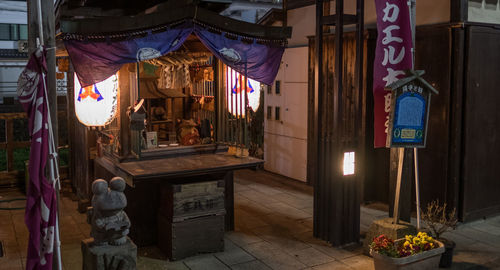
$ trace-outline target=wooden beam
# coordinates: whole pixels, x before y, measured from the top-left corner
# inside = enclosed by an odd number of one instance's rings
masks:
[[[337,14],[335,14],[333,15],[323,16],[322,20],[321,21],[322,25],[329,25],[336,26],[337,24]],[[357,24],[358,22],[358,18],[356,15],[344,14],[343,17],[343,25]]]
[[[464,22],[468,21],[468,0],[453,0],[451,1],[450,2],[450,10],[451,8],[450,15],[451,23]]]
[[[114,33],[146,29],[162,25],[166,25],[186,19],[192,19],[232,33],[254,37],[268,39],[285,39],[291,37],[291,27],[278,27],[264,26],[236,20],[222,16],[214,12],[193,5],[189,5],[183,8],[164,10],[149,14],[134,16],[128,16],[73,20],[63,20],[60,22],[62,32],[67,33],[89,34],[96,33],[96,28],[98,33]]]
[[[315,3],[315,0],[287,0],[287,10],[290,10],[295,9],[312,5]]]

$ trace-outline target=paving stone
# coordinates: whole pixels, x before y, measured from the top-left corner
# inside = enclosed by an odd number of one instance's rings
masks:
[[[61,246],[61,256],[64,268],[67,269],[81,269],[82,267],[82,256],[81,245],[76,243],[72,243],[70,244],[66,244]]]
[[[325,254],[338,260],[340,260],[351,257],[356,256],[362,253],[361,249],[352,250],[344,249],[333,247],[327,242],[317,238],[313,238],[312,232],[307,232],[305,233],[298,234],[294,236],[300,240],[317,250]]]
[[[500,236],[493,235],[489,233],[480,231],[473,228],[472,225],[468,225],[464,226],[461,226],[459,229],[455,230],[455,233],[459,234],[468,238],[474,239],[487,244],[492,245],[498,248],[500,248]]]
[[[291,255],[295,256],[299,261],[308,266],[314,266],[323,264],[334,261],[335,259],[311,247],[305,249],[289,253]]]
[[[281,231],[274,226],[264,227],[258,228],[254,231],[258,236],[274,246],[279,249],[288,252],[294,252],[305,249],[310,247],[310,246],[296,238],[292,236],[292,234],[283,230]]]
[[[349,270],[353,268],[351,268],[339,261],[335,261],[312,267],[312,269],[317,270]]]
[[[251,244],[264,241],[263,240],[263,239],[254,234],[254,233],[246,231],[247,232],[238,231],[235,231],[231,232],[226,232],[225,236],[229,239],[234,243],[241,247],[242,246]]]
[[[233,265],[232,264],[231,269],[236,270],[268,270],[272,269],[270,268],[266,265],[260,261],[256,260],[252,261],[239,264]]]
[[[230,269],[229,267],[222,263],[222,262],[212,255],[199,255],[201,256],[197,256],[186,259],[184,262],[191,270],[208,270],[206,269],[215,270],[223,270]]]
[[[181,261],[171,262],[164,260],[152,259],[154,258],[143,257],[139,256],[137,259],[137,269],[140,270],[167,270],[165,269],[172,270],[189,270],[189,268]]]
[[[251,184],[247,185],[247,187],[260,192],[267,195],[273,196],[273,198],[283,192],[284,191],[278,188],[266,185],[254,183]]]
[[[237,194],[237,192],[245,191],[250,189],[249,186],[250,183],[249,183],[246,185],[243,184],[238,181],[235,180],[234,183],[234,190]]]
[[[374,269],[374,265],[373,260],[372,258],[364,255],[360,255],[352,257],[341,260],[341,262],[353,269],[362,270],[370,270]]]
[[[485,244],[477,242],[471,245],[457,247],[454,253],[453,262],[465,262],[479,265],[494,261],[500,258],[500,253],[498,248]]]
[[[274,199],[270,196],[258,191],[252,189],[250,190],[239,192],[240,195],[254,202],[263,204],[268,205],[268,204],[277,203],[278,201]]]
[[[221,261],[227,265],[233,265],[251,261],[255,260],[256,259],[241,248],[237,246],[229,240],[225,238],[225,241],[224,252],[217,253],[213,254]]]
[[[4,258],[0,258],[0,268],[3,270],[24,270],[21,259],[19,256],[18,258],[12,259]]]
[[[312,217],[313,216],[301,210],[291,206],[282,202],[277,202],[279,203],[271,203],[266,205],[266,207],[270,209],[274,212],[279,213],[291,219],[303,219]]]

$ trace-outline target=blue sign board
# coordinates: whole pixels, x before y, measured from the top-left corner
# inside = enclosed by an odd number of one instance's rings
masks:
[[[420,94],[412,92],[408,92],[401,95],[396,99],[395,106],[395,110],[392,131],[392,143],[406,143],[419,144],[423,143],[423,133],[425,129],[426,107],[426,101]]]
[[[435,89],[419,76],[424,72],[412,72],[413,75],[402,79],[390,85],[387,89],[392,91],[391,100],[391,110],[388,129],[387,143],[387,147],[425,147],[428,116],[430,107],[431,92],[438,93]]]

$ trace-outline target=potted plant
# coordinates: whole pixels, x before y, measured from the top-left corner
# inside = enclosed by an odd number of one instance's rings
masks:
[[[370,246],[370,253],[374,260],[374,265],[376,270],[415,269],[434,269],[438,267],[440,256],[444,251],[444,245],[440,242],[427,235],[425,232],[419,232],[416,236],[410,235],[406,235],[405,238],[399,239],[395,241],[383,235],[374,238]]]
[[[442,254],[439,266],[445,268],[451,267],[453,255],[453,250],[456,244],[452,241],[448,239],[442,237],[442,235],[448,231],[456,228],[458,221],[456,217],[456,209],[454,208],[451,212],[447,214],[446,207],[447,207],[446,203],[440,205],[438,199],[429,203],[426,210],[422,210],[422,215],[421,217],[430,233],[433,237],[444,244],[445,248],[445,252]]]

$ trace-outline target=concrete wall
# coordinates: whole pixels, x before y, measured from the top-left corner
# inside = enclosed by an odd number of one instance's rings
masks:
[[[291,10],[287,14],[288,25],[293,27],[292,37],[289,41],[289,47],[303,46],[307,46],[307,36],[311,36],[315,34],[315,13],[316,15],[315,5],[305,7]],[[457,1],[455,0],[417,0],[417,24],[422,25],[449,22],[450,20],[450,1]],[[375,1],[371,0],[365,2],[365,26],[368,28],[375,28],[376,24]],[[355,14],[355,10],[356,6],[355,1],[345,1],[344,13],[349,14]],[[331,2],[331,13],[334,14],[334,2]]]
[[[264,137],[265,169],[282,175],[302,181],[306,181],[307,141],[307,60],[308,47],[300,47],[286,49],[278,75],[276,79],[281,81],[281,94],[277,95],[275,91],[275,85],[272,86],[272,94],[268,94],[265,90],[265,105],[264,110],[266,114],[265,122]],[[275,107],[280,106],[280,121],[275,120]],[[272,106],[272,120],[267,120],[267,107]]]
[[[487,23],[500,24],[500,1],[494,4],[493,3],[489,4],[482,0],[477,0],[473,1],[468,1],[468,21],[473,22]]]

